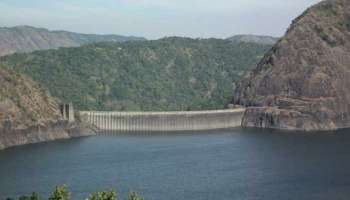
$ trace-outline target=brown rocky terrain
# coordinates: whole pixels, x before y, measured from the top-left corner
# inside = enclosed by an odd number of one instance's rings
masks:
[[[30,52],[38,50],[56,49],[60,47],[77,47],[82,45],[87,44],[98,42],[123,42],[133,40],[145,40],[144,38],[134,37],[121,36],[117,35],[106,35],[86,34],[82,34],[64,31],[50,31],[46,29],[42,28],[38,28],[27,26],[18,26],[9,28],[5,27],[0,29],[0,56],[12,54],[17,52],[21,53],[26,52]]]
[[[23,144],[66,138],[91,134],[91,131],[90,131],[80,124],[69,124],[61,119],[61,115],[58,108],[57,100],[51,97],[46,90],[26,76],[24,76],[0,66],[0,149],[12,146]]]
[[[241,82],[240,86],[235,90],[233,103],[249,107],[241,124],[246,127],[259,127],[300,130],[331,130],[350,127],[350,4],[349,0],[326,0],[310,8],[293,22],[286,34],[265,56],[254,71]]]

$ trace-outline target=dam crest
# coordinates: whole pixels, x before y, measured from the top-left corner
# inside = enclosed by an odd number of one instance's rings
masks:
[[[236,109],[201,111],[186,111],[164,112],[136,112],[92,111],[80,111],[79,115],[82,121],[96,127],[101,133],[106,132],[123,132],[146,131],[191,131],[210,130],[240,127],[245,110],[244,108],[238,108]]]

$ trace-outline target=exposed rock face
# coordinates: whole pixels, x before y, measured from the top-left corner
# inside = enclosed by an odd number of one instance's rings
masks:
[[[71,124],[67,122],[59,121],[58,122],[47,124],[44,126],[37,125],[26,129],[0,129],[0,150],[6,148],[14,146],[43,142],[55,140],[60,139],[67,139],[75,137],[89,136],[95,134],[89,126],[77,123],[73,123]]]
[[[56,100],[49,96],[45,89],[44,89],[29,78],[16,73],[1,66],[0,71],[0,149],[12,146],[45,141],[92,134],[91,131],[80,124],[69,124],[66,122],[62,121]]]
[[[326,0],[312,7],[294,21],[284,37],[267,53],[258,66],[249,76],[245,78],[235,92],[234,103],[252,107],[247,110],[242,125],[248,127],[261,127],[285,129],[310,130],[329,130],[350,127],[350,4],[349,0]]]
[[[134,37],[130,37],[115,35],[106,35],[84,34],[75,33],[64,31],[50,31],[46,29],[40,28],[36,28],[28,26],[16,26],[18,27],[6,28],[0,28],[0,56],[2,56],[18,52],[31,52],[37,50],[55,49],[61,47],[75,47],[80,46],[86,44],[98,42],[121,42],[133,40],[145,40],[144,38]]]

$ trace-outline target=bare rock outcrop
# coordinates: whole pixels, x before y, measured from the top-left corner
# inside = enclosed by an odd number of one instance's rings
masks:
[[[242,126],[300,130],[331,130],[350,127],[350,4],[349,0],[326,0],[310,8],[294,21],[284,37],[269,51],[251,74],[244,79],[235,91],[233,103],[249,107],[242,122]]]
[[[0,145],[0,149],[24,144],[40,142],[58,139],[63,139],[73,137],[84,136],[94,134],[87,126],[80,123],[69,123],[63,120],[62,120],[57,100],[51,97],[44,88],[27,77],[19,74],[0,65]]]

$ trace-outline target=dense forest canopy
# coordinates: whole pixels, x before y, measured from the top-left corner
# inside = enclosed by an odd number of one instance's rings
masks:
[[[246,72],[252,69],[263,55],[271,46],[267,45],[250,43],[234,43],[227,40],[213,39],[193,39],[173,37],[150,41],[133,41],[122,43],[98,43],[75,48],[61,48],[57,50],[39,51],[27,54],[17,54],[1,58],[2,63],[30,76],[35,80],[47,87],[52,95],[73,103],[81,110],[109,110],[148,111],[217,109],[224,108],[231,99],[232,94],[237,82]]]

